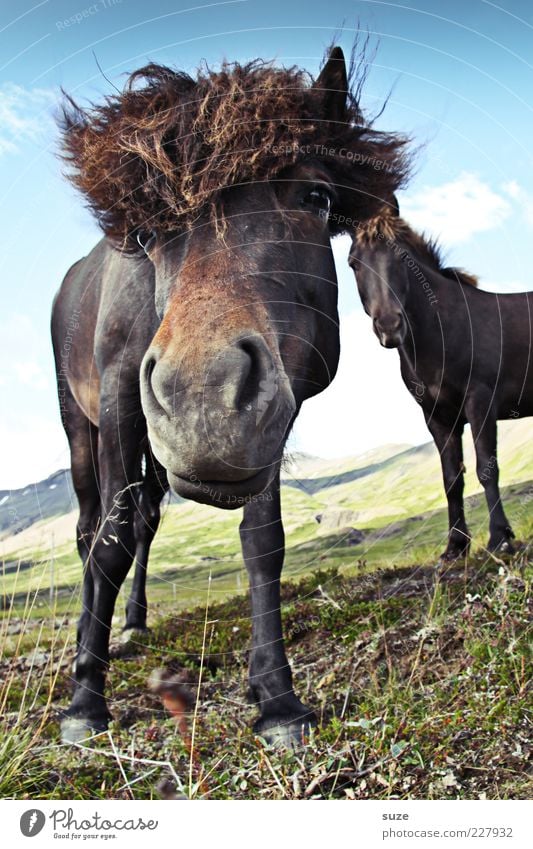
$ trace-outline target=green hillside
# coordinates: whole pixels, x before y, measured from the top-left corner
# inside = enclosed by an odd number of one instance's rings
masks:
[[[418,447],[389,445],[352,458],[326,460],[298,455],[287,460],[283,476],[282,500],[287,546],[285,576],[305,575],[326,562],[345,571],[370,570],[379,566],[404,565],[417,561],[435,561],[445,546],[447,524],[439,460],[432,442]],[[169,602],[179,607],[202,602],[208,577],[211,573],[213,591],[219,599],[246,589],[246,578],[241,557],[238,529],[242,511],[228,512],[188,502],[166,505],[162,524],[153,546],[149,570],[148,592],[151,602]],[[80,566],[74,545],[75,510],[69,514],[35,523],[32,527],[0,542],[0,555],[4,561],[2,592],[5,606],[14,599],[16,605],[24,604],[29,592],[37,592],[35,614],[51,600],[62,611],[79,589]],[[533,500],[529,495],[533,486],[533,452],[531,448],[531,419],[500,425],[499,457],[506,510],[519,538],[532,536]],[[485,545],[487,535],[488,517],[482,492],[475,474],[473,447],[468,433],[465,438],[466,487],[468,518],[476,547]],[[123,598],[129,589],[128,580],[123,590]],[[352,529],[362,532],[354,536]]]

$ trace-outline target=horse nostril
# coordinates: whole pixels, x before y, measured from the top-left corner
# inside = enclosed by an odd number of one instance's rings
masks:
[[[164,399],[159,382],[155,373],[158,362],[158,356],[153,352],[148,352],[145,356],[141,367],[140,378],[141,397],[144,404],[148,405],[149,410],[162,412],[165,408]]]
[[[156,359],[153,355],[147,357],[143,365],[143,379],[147,385],[151,385],[153,372],[155,368],[156,364]]]
[[[402,328],[403,318],[401,313],[395,313],[391,315],[374,317],[373,321],[374,325],[380,332],[393,333]]]
[[[240,341],[237,346],[246,356],[248,360],[246,367],[242,374],[235,400],[236,409],[250,411],[254,407],[261,389],[261,383],[267,377],[269,370],[273,372],[273,365],[271,355],[262,339],[247,338]]]
[[[274,393],[269,391],[270,383],[276,383],[277,372],[270,351],[261,336],[252,335],[238,339],[221,354],[210,369],[209,382],[219,387],[225,407],[239,413],[248,413],[254,410],[258,411],[262,404],[266,409]]]

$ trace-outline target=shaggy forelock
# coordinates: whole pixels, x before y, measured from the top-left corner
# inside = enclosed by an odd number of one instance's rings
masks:
[[[371,216],[366,220],[357,223],[355,233],[355,242],[357,246],[362,247],[369,246],[380,239],[395,240],[399,238],[407,226],[405,222],[390,209],[389,205],[385,205],[376,215]]]
[[[125,248],[140,226],[169,231],[192,226],[202,215],[221,215],[221,195],[227,187],[272,179],[289,166],[306,160],[324,164],[339,190],[338,214],[331,219],[341,221],[347,217],[361,218],[376,211],[384,198],[404,183],[408,169],[405,137],[379,132],[365,122],[359,106],[361,74],[352,66],[348,99],[343,120],[331,121],[324,113],[324,92],[313,86],[313,77],[298,68],[277,68],[260,60],[246,64],[224,63],[218,72],[202,67],[195,77],[153,63],[131,74],[123,92],[106,98],[103,104],[82,109],[66,94],[61,120],[63,156],[68,163],[68,177],[84,195],[106,235]],[[346,229],[334,224],[333,229]]]

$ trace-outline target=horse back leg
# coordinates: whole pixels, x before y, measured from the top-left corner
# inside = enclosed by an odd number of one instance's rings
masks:
[[[138,491],[138,497],[134,517],[135,555],[135,569],[132,587],[126,607],[126,622],[123,631],[146,631],[147,609],[146,583],[148,560],[151,545],[160,523],[160,503],[168,488],[165,471],[148,449],[145,455],[146,465],[143,480]]]
[[[488,547],[489,551],[500,551],[513,554],[514,550],[511,541],[515,536],[505,514],[501,500],[499,486],[499,468],[497,458],[497,421],[496,417],[490,408],[490,403],[483,403],[484,399],[474,398],[468,405],[467,413],[471,426],[476,456],[476,469],[478,478],[484,489],[489,513],[489,538]]]

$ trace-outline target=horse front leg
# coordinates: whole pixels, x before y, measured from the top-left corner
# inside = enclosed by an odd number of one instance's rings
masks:
[[[284,556],[284,532],[281,517],[279,471],[276,479],[267,490],[245,506],[240,532],[243,555],[249,578],[251,594],[252,640],[249,673],[250,690],[260,710],[260,716],[254,725],[254,731],[272,743],[282,743],[289,746],[301,745],[310,727],[317,722],[314,713],[300,701],[294,693],[291,670],[284,649],[280,603],[280,579]]]
[[[497,420],[491,410],[485,414],[486,406],[479,403],[479,399],[474,399],[471,403],[468,411],[476,455],[476,469],[478,478],[484,489],[489,513],[489,535],[488,550],[506,553],[514,553],[514,548],[511,542],[515,535],[505,514],[501,500],[499,488],[499,469],[497,459]]]
[[[444,485],[448,506],[448,520],[449,524],[448,543],[445,551],[440,558],[445,561],[452,561],[468,554],[471,540],[464,513],[464,469],[462,442],[463,425],[458,423],[451,425],[442,423],[433,418],[428,417],[427,423],[440,455]]]

